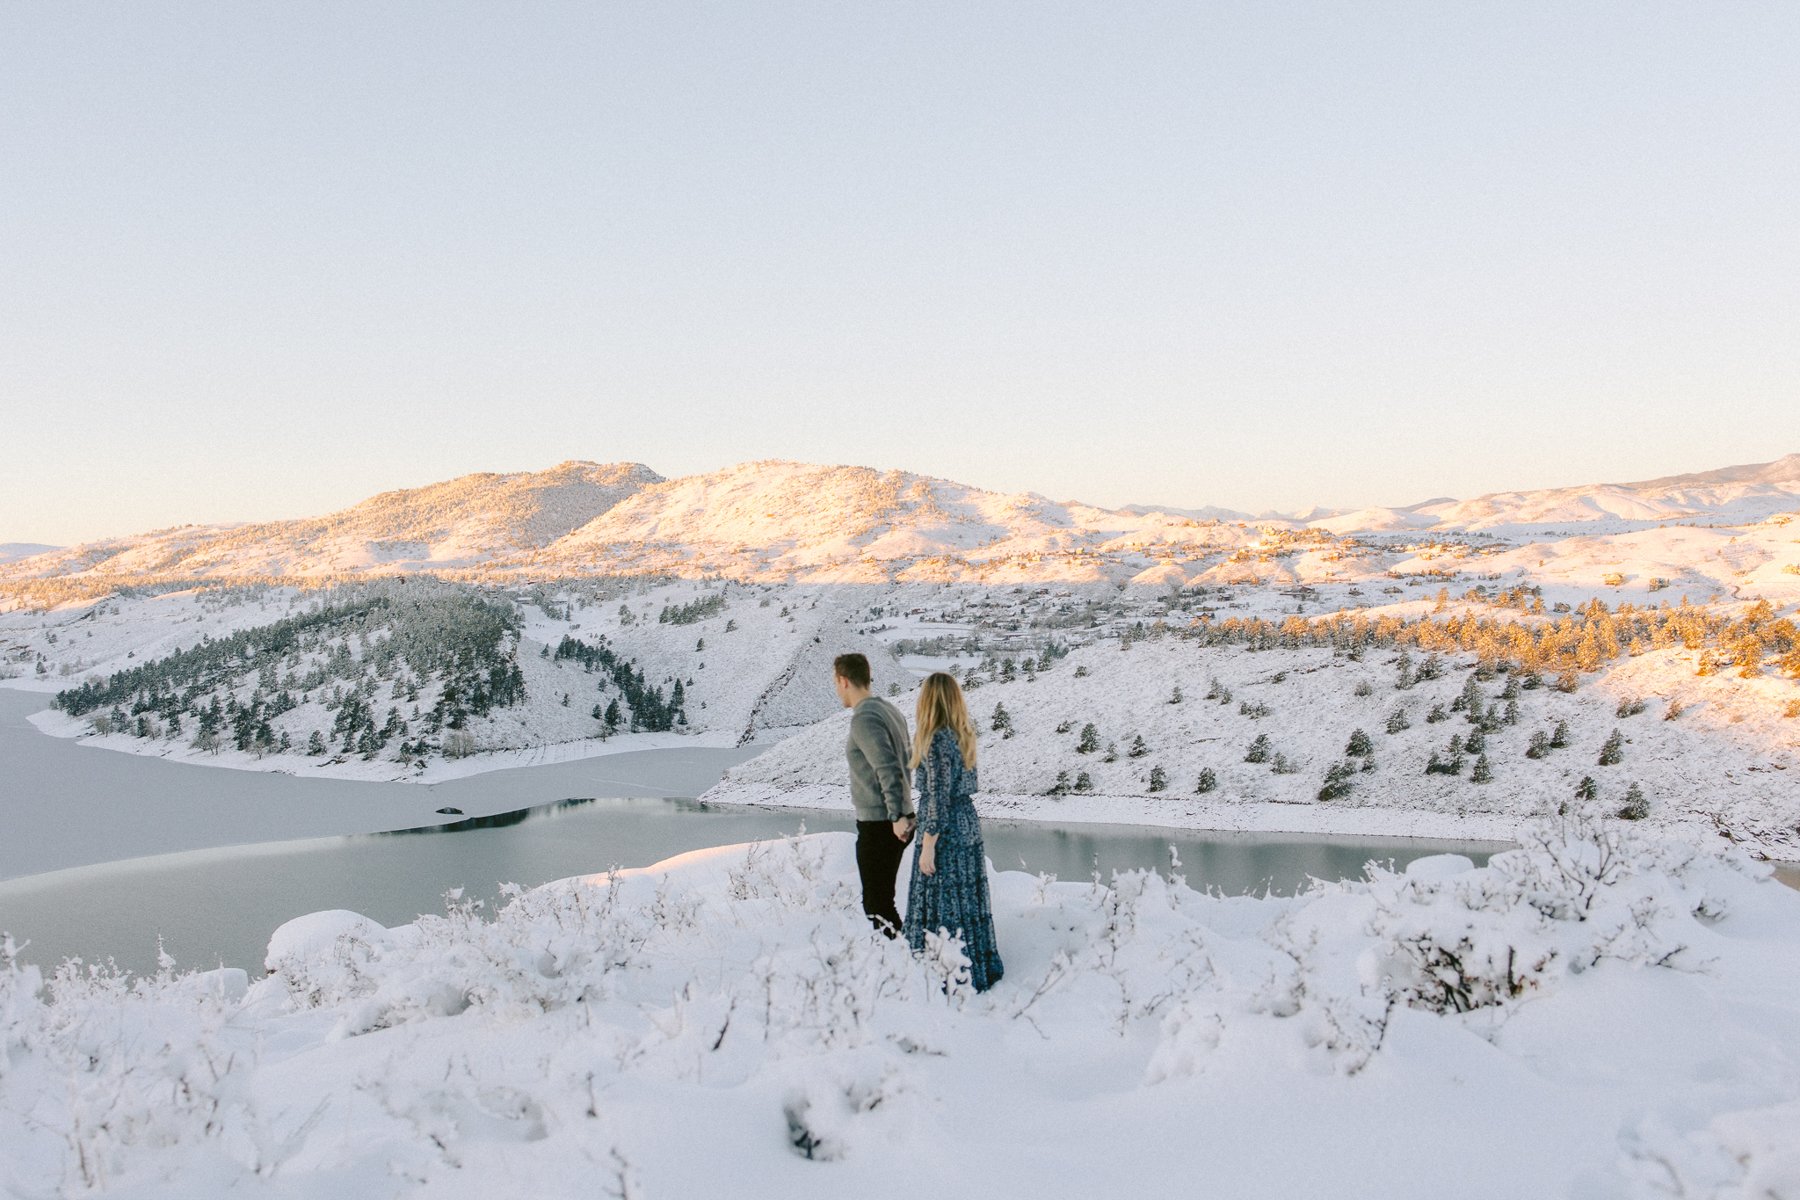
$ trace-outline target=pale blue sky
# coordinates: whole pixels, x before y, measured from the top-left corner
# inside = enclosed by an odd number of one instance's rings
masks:
[[[671,476],[765,456],[895,467],[1107,504],[1358,505],[1705,469],[1800,451],[1800,6],[1792,3],[1195,4],[373,4],[8,4],[0,22],[0,538],[61,542],[173,523],[299,515],[468,471],[542,468],[566,458],[642,461]]]

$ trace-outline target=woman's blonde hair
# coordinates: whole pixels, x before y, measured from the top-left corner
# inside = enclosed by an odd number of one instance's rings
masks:
[[[959,744],[964,767],[972,769],[976,766],[976,729],[969,716],[962,690],[953,675],[936,671],[925,679],[917,703],[911,765],[916,768],[925,758],[935,734],[939,729],[949,728]]]

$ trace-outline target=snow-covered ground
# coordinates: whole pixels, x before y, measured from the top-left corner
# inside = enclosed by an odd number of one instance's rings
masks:
[[[1524,847],[1478,869],[1449,856],[1291,898],[1206,897],[1172,877],[1136,872],[1099,885],[1000,873],[992,881],[1006,977],[987,995],[968,995],[954,942],[918,958],[869,932],[855,906],[851,837],[837,834],[701,852],[623,876],[573,879],[522,895],[494,915],[461,909],[391,930],[345,912],[313,914],[274,933],[266,980],[231,971],[130,981],[70,968],[40,994],[35,968],[0,969],[0,1171],[10,1194],[217,1197],[767,1196],[816,1197],[1203,1195],[1214,1197],[1779,1197],[1800,1186],[1800,897],[1736,852],[1660,842],[1612,821],[1573,819],[1536,828]]]

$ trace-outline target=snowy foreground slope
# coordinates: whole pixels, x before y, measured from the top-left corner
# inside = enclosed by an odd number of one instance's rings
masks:
[[[274,933],[267,977],[252,984],[235,970],[128,981],[66,969],[41,1000],[34,967],[0,971],[0,1176],[9,1195],[370,1197],[399,1196],[829,1197],[1182,1195],[1384,1197],[1774,1197],[1800,1192],[1800,897],[1744,857],[1647,839],[1616,822],[1575,818],[1544,826],[1482,870],[1450,855],[1289,899],[1209,898],[1172,875],[1133,872],[1105,884],[995,875],[995,906],[1007,977],[985,996],[966,994],[953,941],[919,958],[869,932],[855,908],[851,838],[835,834],[696,853],[643,871],[563,881],[519,896],[494,915],[461,909],[389,930],[347,912],[312,914]]]

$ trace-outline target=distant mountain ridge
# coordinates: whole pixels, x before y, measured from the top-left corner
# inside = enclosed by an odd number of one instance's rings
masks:
[[[1475,530],[1602,521],[1644,523],[1700,519],[1720,523],[1749,523],[1800,507],[1800,454],[1791,454],[1774,461],[1628,483],[1496,493],[1467,500],[1428,505],[1419,511],[1435,519],[1438,527]]]
[[[12,543],[0,543],[0,564],[11,562],[56,550],[61,547],[46,544],[14,542]]]
[[[1555,530],[1612,534],[1663,522],[1741,524],[1800,509],[1800,453],[1771,462],[1631,483],[1496,493],[1467,500],[1435,499],[1410,506],[1257,518],[1230,509],[1130,506],[1115,510],[1028,493],[1004,494],[910,472],[768,460],[670,479],[642,464],[569,461],[540,472],[481,473],[382,494],[323,517],[237,525],[184,526],[61,549],[44,548],[0,567],[0,580],[76,576],[167,578],[337,577],[407,572],[496,573],[518,576],[619,573],[852,582],[977,580],[995,583],[1111,581],[1153,585],[1234,581],[1250,574],[1264,582],[1302,582],[1341,573],[1334,565],[1361,555],[1365,571],[1385,570],[1384,547],[1357,542],[1356,534],[1464,531],[1519,537]]]

